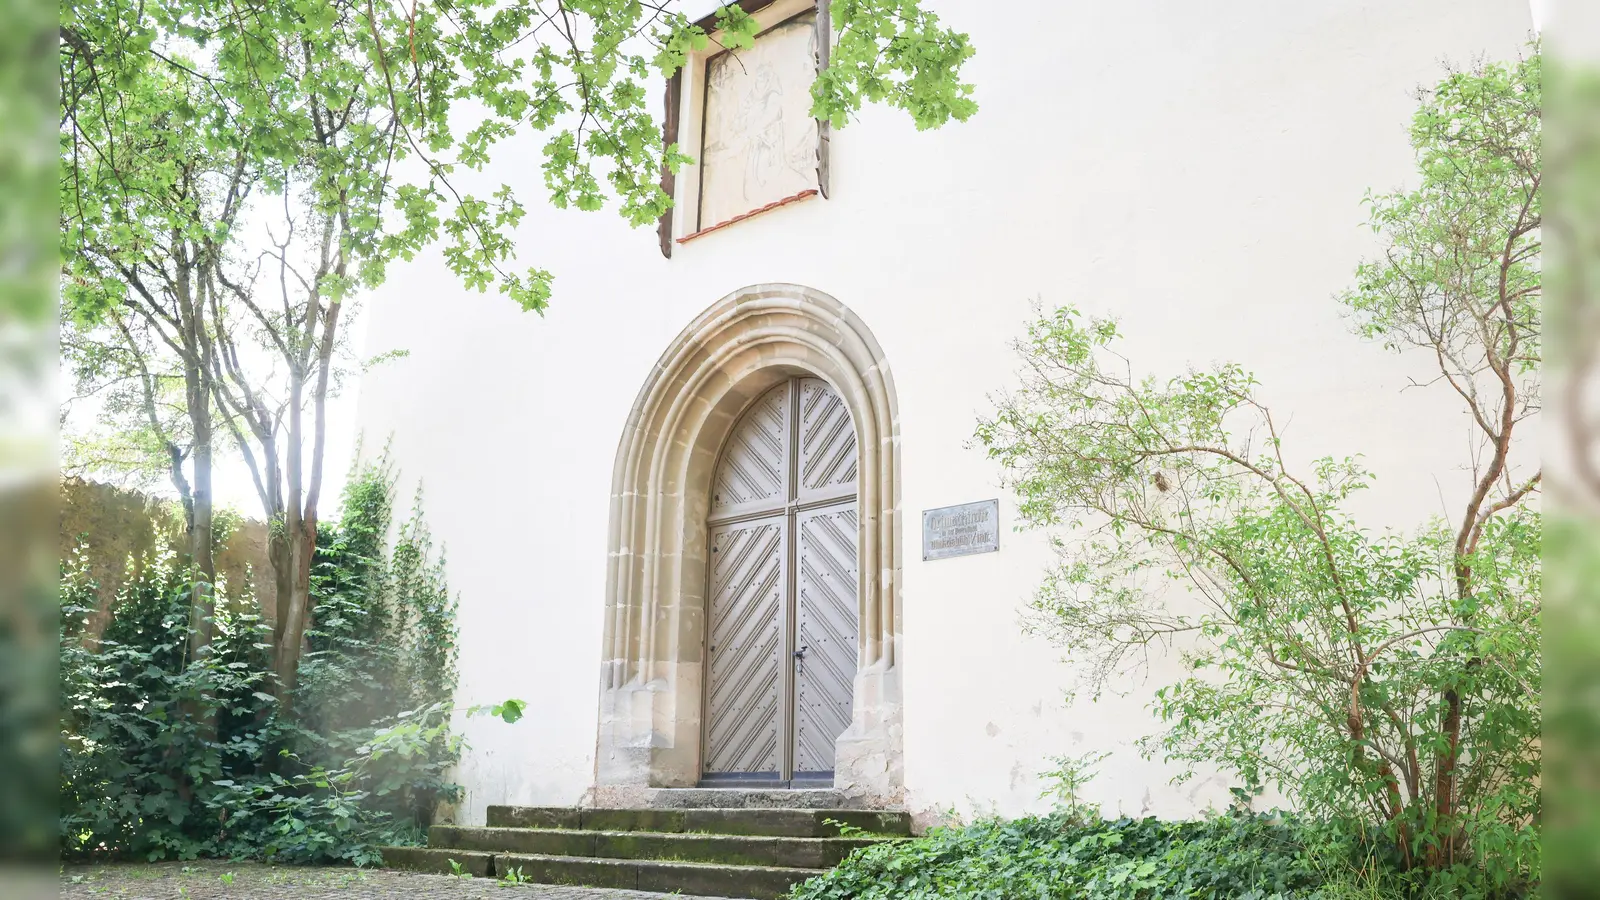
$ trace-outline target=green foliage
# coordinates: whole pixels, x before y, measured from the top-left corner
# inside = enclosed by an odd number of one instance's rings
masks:
[[[824,818],[823,823],[834,828],[837,832],[839,837],[846,838],[865,836],[869,834],[868,830],[831,818]]]
[[[457,683],[456,602],[450,593],[444,576],[445,556],[442,550],[434,559],[431,537],[424,522],[422,493],[419,486],[410,517],[399,525],[399,533],[391,556],[388,582],[397,608],[402,614],[402,626],[395,642],[403,648],[404,678],[410,692],[410,704],[414,706],[449,699]]]
[[[346,485],[341,518],[334,528],[320,530],[313,576],[316,618],[307,635],[310,650],[302,659],[296,715],[320,746],[309,758],[331,768],[352,757],[365,760],[367,777],[375,782],[365,804],[427,827],[438,804],[455,800],[460,790],[448,780],[448,770],[459,756],[459,743],[447,730],[456,683],[455,602],[445,578],[443,557],[433,558],[419,492],[411,515],[400,524],[392,549],[385,549],[393,521],[395,477],[386,455],[356,471]],[[375,736],[374,723],[387,723],[387,729]]]
[[[307,683],[303,686],[299,702],[307,719],[321,732],[333,732],[449,700],[455,686],[454,603],[444,576],[444,560],[433,558],[419,495],[411,516],[399,524],[392,550],[388,545],[393,523],[395,478],[386,456],[354,472],[346,485],[340,519],[333,526],[320,528],[312,578],[317,620],[307,634],[309,649],[301,664]]]
[[[1540,274],[1542,59],[1536,52],[1512,65],[1484,65],[1470,71],[1454,71],[1423,97],[1409,131],[1421,180],[1415,189],[1368,195],[1371,228],[1385,239],[1385,254],[1358,267],[1355,286],[1342,298],[1353,314],[1360,333],[1393,349],[1442,347],[1447,357],[1442,375],[1464,389],[1471,385],[1486,352],[1511,364],[1512,373],[1529,373],[1538,367],[1542,351]]]
[[[259,617],[219,603],[212,651],[196,661],[188,659],[188,575],[168,550],[145,562],[138,577],[117,593],[113,618],[97,640],[85,629],[96,602],[95,585],[86,577],[87,563],[81,552],[64,563],[61,583],[63,634],[61,649],[62,738],[60,753],[62,851],[67,857],[101,854],[157,859],[223,852],[228,830],[206,814],[207,805],[239,770],[256,771],[265,746],[279,738],[270,716],[271,696],[262,691],[265,679],[259,647],[263,630]],[[206,736],[201,723],[215,717],[215,738]]]
[[[1050,759],[1056,768],[1042,773],[1040,777],[1047,785],[1039,794],[1039,799],[1051,799],[1058,810],[1086,815],[1092,809],[1081,801],[1081,790],[1094,778],[1096,766],[1111,756],[1108,751],[1074,756],[1057,756]]]
[[[502,703],[486,707],[480,706],[470,707],[467,711],[468,716],[484,714],[501,719],[509,724],[514,723],[522,718],[526,705],[525,701],[517,699],[510,699]]]
[[[1539,523],[1537,512],[1513,506],[1491,520],[1473,557],[1474,590],[1464,598],[1455,593],[1457,562],[1449,529],[1435,521],[1411,535],[1364,531],[1342,512],[1342,503],[1371,482],[1356,458],[1319,460],[1312,481],[1301,481],[1285,464],[1270,414],[1253,399],[1254,379],[1236,366],[1131,384],[1110,353],[1115,327],[1063,308],[1034,324],[1022,351],[1044,376],[1007,401],[979,434],[1007,471],[1027,523],[1073,529],[1055,541],[1060,558],[1035,599],[1033,625],[1088,668],[1088,683],[1097,692],[1143,664],[1153,647],[1178,646],[1191,674],[1157,691],[1157,709],[1168,728],[1150,748],[1179,763],[1227,765],[1248,784],[1274,782],[1307,808],[1332,815],[1423,826],[1437,771],[1431,750],[1444,739],[1438,699],[1472,657],[1493,661],[1473,673],[1477,706],[1459,800],[1476,833],[1487,835],[1496,822],[1518,833],[1537,809],[1537,623]],[[1163,581],[1190,590],[1162,592]]]
[[[838,36],[827,66],[813,86],[813,116],[830,121],[833,127],[844,127],[849,114],[859,110],[863,101],[882,102],[909,112],[919,130],[939,127],[951,119],[966,121],[978,108],[970,96],[973,86],[959,82],[960,68],[975,52],[966,35],[940,28],[938,16],[907,0],[841,0],[830,4],[832,26]]]
[[[58,762],[55,725],[59,718],[57,638],[62,624],[58,616],[56,572],[51,558],[55,550],[50,529],[59,519],[59,495],[49,486],[22,482],[0,491],[0,521],[5,522],[15,551],[8,566],[10,612],[0,624],[0,736],[0,794],[7,799],[0,807],[0,840],[6,841],[13,861],[44,862],[54,857],[57,839],[55,813],[59,805],[54,786]]]
[[[1032,625],[1084,667],[1086,685],[1098,693],[1141,671],[1153,651],[1175,651],[1188,671],[1157,690],[1155,707],[1166,727],[1146,749],[1188,767],[1221,765],[1250,788],[1272,782],[1310,813],[1357,824],[1400,848],[1405,862],[1441,872],[1478,865],[1483,885],[1513,891],[1539,879],[1541,519],[1537,506],[1538,462],[1522,463],[1512,431],[1538,411],[1538,59],[1518,63],[1453,73],[1425,99],[1411,131],[1422,176],[1419,188],[1373,199],[1374,225],[1388,245],[1381,260],[1361,266],[1346,302],[1358,332],[1393,349],[1423,349],[1475,422],[1467,500],[1453,520],[1432,519],[1406,532],[1365,527],[1348,512],[1352,496],[1375,482],[1357,455],[1295,463],[1251,373],[1231,363],[1166,379],[1137,378],[1117,347],[1116,323],[1063,307],[1040,316],[1019,345],[1025,381],[976,432],[1014,490],[1025,525],[1051,528],[1059,559],[1033,601]]]
[[[19,348],[0,357],[0,365],[9,385],[34,385],[29,369],[36,340],[42,352],[54,353],[53,341],[31,329],[48,323],[55,310],[54,279],[57,262],[47,250],[52,239],[45,224],[54,217],[56,197],[48,182],[57,121],[50,113],[56,97],[56,81],[47,73],[51,39],[56,27],[54,9],[40,4],[10,4],[7,9],[7,27],[0,35],[0,121],[7,125],[0,135],[0,186],[9,201],[0,217],[0,247],[13,263],[0,271],[0,323],[24,338],[12,338],[10,346]],[[0,439],[0,457],[14,465],[25,445],[12,425]]]
[[[376,6],[350,0],[245,1],[221,6],[199,0],[166,0],[137,5],[68,2],[61,11],[63,257],[66,307],[96,314],[132,290],[123,270],[171,237],[171,229],[209,249],[241,241],[230,206],[253,192],[270,197],[293,194],[333,228],[339,251],[337,272],[318,272],[316,289],[333,297],[383,281],[389,264],[441,243],[446,262],[468,288],[495,287],[528,310],[543,310],[550,296],[551,274],[538,267],[516,270],[514,232],[526,208],[508,183],[475,193],[462,187],[460,173],[485,169],[497,144],[515,135],[544,135],[541,166],[551,203],[595,211],[611,198],[633,226],[654,222],[672,202],[659,186],[661,169],[688,161],[675,147],[663,147],[650,104],[659,82],[682,68],[689,50],[707,47],[709,37],[669,2],[622,0],[558,4],[536,0],[455,0]],[[851,0],[833,5],[834,62],[813,87],[814,113],[840,127],[863,102],[883,102],[908,112],[920,129],[967,118],[976,110],[958,70],[973,52],[965,35],[945,29],[917,0]],[[735,5],[716,12],[728,47],[749,46],[756,22]]]
[[[1487,892],[1458,871],[1435,875],[1407,874],[1398,868],[1392,847],[1382,856],[1337,828],[1285,814],[1230,813],[1201,821],[1165,822],[1153,818],[1105,820],[1066,810],[1048,816],[1012,820],[986,819],[964,827],[935,828],[919,839],[879,844],[856,852],[836,869],[794,888],[792,900],[931,900],[937,898],[1012,900],[1146,900],[1166,897],[1205,900],[1351,900],[1358,897],[1409,898],[1481,897]]]
[[[186,496],[185,466],[192,468],[203,530],[215,436],[230,437],[248,466],[273,537],[272,559],[281,587],[274,634],[274,693],[289,707],[298,683],[320,501],[327,400],[356,366],[340,324],[347,305],[386,280],[390,265],[436,249],[463,286],[483,293],[492,286],[526,310],[543,312],[552,296],[552,274],[517,258],[526,206],[511,184],[481,177],[506,138],[542,141],[543,192],[557,208],[601,209],[610,199],[633,227],[654,222],[671,206],[661,176],[689,161],[676,145],[663,146],[653,102],[662,84],[712,39],[667,0],[430,0],[399,5],[343,0],[153,0],[136,4],[69,0],[60,9],[59,39],[60,304],[69,357],[87,395],[108,390],[99,418],[112,435],[68,443],[76,462],[153,476],[163,470]],[[812,92],[816,114],[840,124],[867,99],[908,110],[920,129],[971,115],[975,108],[957,70],[972,52],[965,36],[941,27],[916,1],[841,3],[834,13],[841,63]],[[758,23],[736,5],[718,9],[713,22],[728,48],[749,47]],[[452,676],[417,657],[423,691],[436,691]],[[426,570],[414,569],[420,591],[431,591]],[[443,614],[419,602],[422,615]]]
[[[1544,264],[1549,286],[1550,353],[1545,365],[1557,398],[1545,448],[1558,487],[1550,494],[1551,515],[1543,551],[1548,590],[1543,645],[1550,681],[1545,696],[1544,773],[1546,792],[1544,847],[1547,862],[1543,887],[1547,898],[1588,897],[1600,880],[1600,753],[1600,705],[1594,701],[1593,685],[1600,682],[1600,620],[1595,619],[1595,586],[1600,584],[1600,463],[1594,452],[1600,433],[1587,405],[1575,399],[1594,396],[1600,380],[1600,246],[1600,68],[1590,59],[1552,55],[1549,66],[1545,173],[1550,192],[1552,252]]]
[[[386,552],[395,478],[382,460],[351,478],[338,524],[322,530],[313,594],[318,607],[293,716],[283,716],[270,689],[269,626],[255,613],[255,601],[220,584],[211,651],[189,659],[189,575],[170,549],[157,554],[115,597],[110,621],[98,636],[87,627],[97,599],[82,550],[63,564],[61,806],[62,852],[66,858],[128,858],[263,857],[296,862],[377,862],[376,844],[418,842],[438,805],[460,795],[448,776],[463,744],[450,730],[455,679],[455,607],[441,565],[430,553],[420,511],[399,526],[394,553]],[[526,704],[512,699],[494,707],[495,715],[513,723]]]

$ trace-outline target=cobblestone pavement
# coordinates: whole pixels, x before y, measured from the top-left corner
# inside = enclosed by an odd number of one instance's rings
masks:
[[[512,885],[488,879],[430,875],[379,869],[279,866],[250,863],[202,861],[185,864],[171,863],[64,867],[61,878],[60,900],[279,900],[387,900],[394,897],[421,900],[658,900],[672,895],[632,891],[544,885]]]

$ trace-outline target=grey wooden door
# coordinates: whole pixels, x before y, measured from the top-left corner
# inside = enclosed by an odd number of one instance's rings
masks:
[[[857,453],[855,432],[847,407],[824,380],[800,377],[771,390],[749,408],[729,438],[717,467],[709,518],[711,553],[708,575],[707,674],[702,770],[707,783],[817,784],[832,781],[835,741],[849,724],[857,656]]]

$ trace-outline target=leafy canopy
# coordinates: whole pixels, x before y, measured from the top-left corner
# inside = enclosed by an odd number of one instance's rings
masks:
[[[349,274],[327,284],[332,295],[382,282],[390,263],[442,242],[445,259],[464,284],[482,291],[492,285],[528,310],[543,310],[551,294],[551,274],[538,266],[516,267],[516,229],[525,214],[524,201],[509,184],[475,190],[499,143],[516,135],[543,134],[541,173],[552,204],[594,211],[611,199],[633,226],[655,221],[671,203],[659,184],[661,171],[690,161],[676,146],[663,147],[650,104],[659,84],[711,39],[667,0],[423,0],[412,4],[364,0],[181,0],[68,2],[62,7],[62,238],[67,306],[95,314],[126,290],[104,256],[139,254],[179,233],[200,243],[223,247],[238,239],[231,178],[275,198],[295,189],[295,202],[337,221],[341,255],[359,262]],[[946,28],[916,0],[842,0],[830,6],[835,45],[829,66],[813,87],[813,113],[839,127],[866,101],[906,110],[920,129],[968,118],[977,108],[959,70],[974,51],[965,35]],[[757,22],[736,5],[715,13],[726,47],[749,46]]]

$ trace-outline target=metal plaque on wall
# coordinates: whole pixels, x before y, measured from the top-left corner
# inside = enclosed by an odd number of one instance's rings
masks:
[[[927,510],[923,512],[922,548],[924,561],[998,551],[998,500],[989,500]]]

